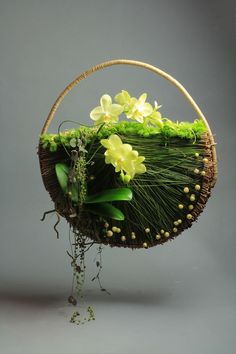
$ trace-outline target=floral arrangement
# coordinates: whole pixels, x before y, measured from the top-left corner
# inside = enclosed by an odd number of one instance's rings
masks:
[[[211,151],[208,145],[207,128],[202,120],[196,120],[192,123],[188,122],[175,122],[161,115],[161,106],[155,101],[153,105],[147,101],[147,93],[142,93],[139,98],[133,97],[129,92],[122,90],[113,98],[107,94],[102,95],[98,106],[91,110],[90,117],[95,125],[89,127],[79,124],[78,128],[61,131],[62,122],[59,127],[57,134],[43,134],[40,139],[40,147],[41,169],[45,184],[55,204],[55,208],[45,213],[44,217],[51,212],[55,212],[58,218],[54,228],[58,235],[57,226],[60,216],[66,217],[73,235],[73,243],[71,240],[71,252],[67,252],[71,260],[75,285],[69,299],[69,303],[76,304],[75,298],[80,294],[85,274],[85,254],[93,244],[98,245],[97,273],[92,280],[97,280],[102,290],[107,291],[101,286],[100,273],[102,268],[101,255],[103,245],[146,249],[173,239],[192,224],[202,210],[209,195],[207,184],[211,176]],[[90,309],[90,319],[95,319]],[[76,322],[75,314],[72,322]]]

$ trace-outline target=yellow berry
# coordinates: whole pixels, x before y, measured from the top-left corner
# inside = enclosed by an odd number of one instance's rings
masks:
[[[124,236],[121,236],[121,241],[124,241],[122,242],[126,241],[126,236],[122,235]]]
[[[116,230],[117,233],[120,233],[121,231],[120,227],[119,229],[118,227]]]
[[[108,228],[109,226],[110,225],[106,222],[104,225],[105,228]]]
[[[113,232],[110,230],[108,230],[107,233],[107,237],[112,237],[113,236]]]
[[[161,234],[164,234],[164,230],[162,229],[160,230]]]
[[[132,232],[131,235],[131,239],[134,239],[132,240],[136,239],[136,236],[134,232]]]
[[[189,188],[188,187],[184,187],[183,191],[185,192],[183,193],[189,193]]]
[[[195,174],[199,174],[200,170],[199,172],[199,169],[195,168],[194,171]]]
[[[144,241],[143,246],[144,248],[148,248],[148,244],[145,242]]]
[[[201,160],[205,163],[208,163],[209,162],[207,158],[203,158],[203,160]]]
[[[201,171],[201,175],[204,176],[206,175],[206,172],[205,171]]]
[[[201,189],[201,186],[197,184],[195,186],[195,190],[198,191]]]
[[[191,194],[190,199],[190,201],[195,201],[195,194]]]
[[[169,232],[165,232],[164,235],[167,239],[170,235]]]
[[[191,203],[188,207],[189,210],[193,210],[194,208],[194,207]]]
[[[183,204],[179,204],[178,207],[179,209],[183,209],[184,207],[184,205]]]
[[[179,225],[179,222],[178,221],[174,221],[174,225],[177,226]]]
[[[195,155],[195,157],[199,157],[199,153],[196,152]]]
[[[113,232],[117,232],[117,227],[115,226],[113,226],[112,229]]]
[[[161,239],[161,235],[157,234],[156,236],[156,240],[160,240]]]
[[[187,214],[187,219],[190,220],[194,217],[190,214]]]
[[[174,231],[176,233],[178,230],[175,226],[173,229],[173,233]]]
[[[150,233],[150,228],[146,228],[145,231],[146,233]]]
[[[180,219],[178,219],[178,224],[181,224],[182,222],[182,220]]]

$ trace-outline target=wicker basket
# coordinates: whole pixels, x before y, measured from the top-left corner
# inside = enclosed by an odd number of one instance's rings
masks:
[[[38,152],[42,177],[46,189],[49,193],[55,205],[55,209],[61,216],[65,217],[72,227],[81,231],[94,241],[113,246],[135,248],[143,248],[144,244],[150,247],[155,245],[162,244],[168,240],[173,239],[185,229],[191,226],[192,222],[195,221],[204,208],[207,201],[210,195],[212,187],[214,186],[217,178],[217,159],[214,138],[208,123],[198,106],[190,95],[180,83],[167,73],[149,64],[138,61],[120,59],[105,62],[95,66],[82,74],[69,84],[59,96],[55,102],[47,118],[42,130],[42,134],[46,133],[55,115],[58,108],[65,97],[71,90],[83,80],[95,72],[110,66],[122,64],[136,66],[149,70],[163,77],[176,86],[193,108],[198,117],[203,120],[207,128],[208,132],[203,135],[201,139],[201,143],[205,151],[204,155],[209,162],[204,167],[204,176],[201,177],[201,190],[198,195],[194,208],[191,213],[191,220],[185,219],[174,233],[168,233],[168,237],[164,237],[156,238],[141,232],[134,240],[127,238],[124,243],[119,237],[115,238],[102,237],[100,230],[101,226],[99,226],[92,215],[84,213],[83,218],[79,220],[79,225],[77,219],[70,217],[71,212],[65,205],[63,201],[63,194],[57,182],[55,171],[55,164],[63,159],[63,148],[53,153],[48,150],[43,148],[40,142]]]

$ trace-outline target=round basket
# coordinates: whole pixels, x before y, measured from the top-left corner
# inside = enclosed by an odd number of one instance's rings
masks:
[[[197,115],[197,117],[203,121],[207,130],[198,141],[198,145],[191,144],[191,155],[200,156],[196,151],[201,151],[201,159],[193,158],[189,159],[189,169],[193,169],[193,175],[188,173],[188,178],[192,180],[194,184],[190,186],[181,185],[182,195],[180,192],[180,203],[176,210],[165,202],[161,196],[162,191],[159,189],[160,198],[156,212],[156,216],[153,217],[150,224],[145,225],[145,215],[133,215],[127,206],[125,210],[127,217],[126,222],[120,222],[102,219],[97,217],[85,210],[80,210],[80,218],[71,216],[72,212],[71,205],[65,202],[65,198],[58,183],[55,171],[55,164],[66,159],[64,148],[59,148],[56,152],[52,152],[48,149],[44,149],[40,140],[38,152],[42,178],[46,189],[49,193],[55,205],[55,210],[68,221],[71,227],[85,235],[96,242],[113,246],[135,248],[145,248],[154,246],[175,238],[184,230],[189,228],[203,210],[217,179],[217,159],[214,138],[208,123],[200,109],[188,92],[178,81],[168,74],[160,69],[149,64],[138,61],[130,60],[120,59],[105,62],[95,66],[81,74],[64,89],[55,102],[46,120],[41,133],[46,134],[58,108],[65,97],[76,85],[96,71],[115,65],[125,64],[135,66],[146,69],[165,78],[179,90],[191,105]],[[156,142],[156,153],[161,150],[165,149],[168,165],[168,153],[178,149],[178,143],[185,144],[189,151],[189,146],[184,139],[169,138],[168,143],[160,141]],[[96,168],[91,166],[88,173],[97,177],[105,188],[119,187],[114,180],[114,176],[108,166],[105,175],[101,175],[96,176]],[[147,203],[145,195],[139,195],[137,191],[135,196],[143,206],[147,212],[152,206],[151,202]],[[168,213],[168,207],[170,210],[170,224],[161,222],[160,213],[162,209]],[[119,229],[121,232],[114,237],[108,237],[107,229],[109,223],[109,229]],[[176,188],[174,181],[169,181],[165,189],[171,192]],[[88,185],[92,194],[99,192],[95,184]],[[123,135],[124,142],[129,142],[129,136]],[[181,166],[173,166],[179,174]],[[148,144],[152,137],[145,139],[145,144]],[[149,194],[152,194],[152,187],[148,186],[149,190]],[[157,185],[153,186],[153,190],[158,187],[158,179]],[[141,144],[138,149],[143,149]],[[194,189],[196,185],[201,187]],[[173,209],[175,214],[173,218]]]

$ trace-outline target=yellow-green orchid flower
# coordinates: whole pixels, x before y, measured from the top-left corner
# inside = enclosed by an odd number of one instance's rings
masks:
[[[156,100],[154,103],[154,108],[151,114],[144,119],[144,124],[147,125],[150,123],[151,124],[159,127],[159,128],[163,126],[162,116],[160,112],[158,111],[161,106],[160,104],[159,106]]]
[[[107,94],[106,94],[101,97],[100,102],[101,106],[99,106],[95,108],[90,112],[90,116],[92,120],[94,120],[96,125],[104,123],[114,123],[118,122],[119,119],[119,115],[123,112],[123,107],[119,104],[113,104],[112,102],[112,98]]]
[[[146,172],[146,166],[142,163],[145,159],[145,157],[139,155],[137,151],[132,149],[132,146],[129,144],[124,144],[117,134],[113,134],[107,139],[102,139],[101,144],[107,149],[105,152],[105,162],[108,164],[112,164],[115,168],[115,172],[121,172],[121,177],[124,182],[129,182],[130,179],[134,178],[135,174],[140,174]]]
[[[145,122],[144,121],[144,118],[148,116],[153,112],[153,108],[151,104],[147,102],[146,103],[147,95],[148,94],[144,93],[138,98],[140,99],[132,98],[132,104],[129,111],[126,113],[127,117],[128,118],[136,120],[141,123]]]
[[[123,90],[114,97],[116,98],[114,98],[117,103],[123,106],[124,112],[125,112],[129,111],[132,107],[136,100],[134,97],[131,97],[128,91]]]

